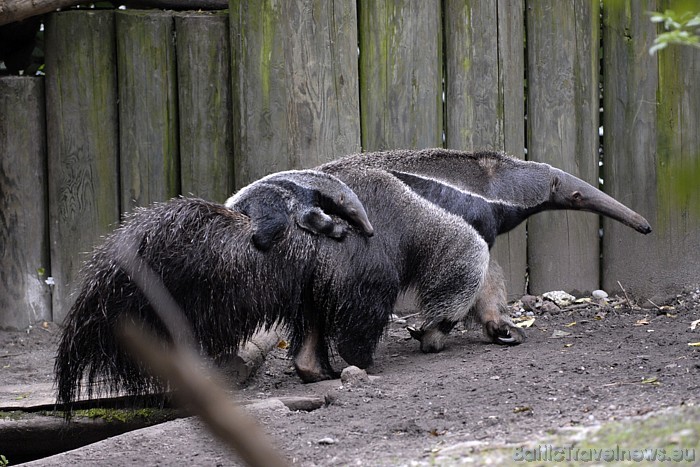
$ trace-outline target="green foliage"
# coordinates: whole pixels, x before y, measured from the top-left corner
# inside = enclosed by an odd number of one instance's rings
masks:
[[[9,461],[7,459],[4,455],[0,455],[0,467],[8,466],[9,465]]]
[[[658,12],[651,12],[651,21],[655,23],[663,23],[666,32],[659,34],[650,48],[648,53],[653,54],[671,44],[686,45],[700,48],[700,12],[695,12],[687,11],[680,13],[673,10],[666,10],[662,13]]]

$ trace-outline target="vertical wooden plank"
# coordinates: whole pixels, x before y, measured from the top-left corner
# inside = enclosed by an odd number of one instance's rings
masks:
[[[524,157],[524,88],[522,79],[524,71],[523,23],[523,3],[519,0],[483,1],[449,0],[445,2],[445,83],[446,147],[465,150],[489,149],[506,151],[520,158]],[[503,268],[511,298],[519,297],[525,292],[526,256],[525,225],[500,237],[491,253]]]
[[[315,166],[339,156],[360,150],[359,101],[357,78],[357,23],[355,2],[348,0],[336,0],[325,2],[306,0],[294,2],[230,0],[230,19],[232,54],[235,157],[235,180],[238,187],[274,171]]]
[[[44,87],[43,79],[35,77],[9,77],[0,77],[0,329],[23,329],[40,320],[51,320],[51,297],[48,285],[44,282],[50,269],[49,259],[48,206],[46,168],[47,163],[46,150]]]
[[[359,5],[360,77],[362,144],[364,150],[377,150],[391,148],[414,148],[441,147],[443,143],[442,72],[442,47],[441,2],[433,1],[388,0],[384,1],[360,0]]]
[[[228,14],[224,12],[216,13],[195,13],[189,12],[175,16],[177,63],[178,102],[179,114],[179,147],[182,193],[190,194],[210,200],[222,202],[234,191],[233,170],[233,141],[231,121],[231,88],[230,55],[228,31]]]
[[[152,10],[125,10],[115,13],[117,37],[120,140],[121,199],[123,211],[130,211],[136,206],[142,206],[176,196],[180,192],[178,158],[176,69],[174,39],[174,22],[171,12]]]
[[[604,76],[605,80],[604,105],[605,132],[604,137],[605,189],[613,196],[648,218],[654,230],[649,236],[638,235],[625,226],[610,220],[604,220],[603,263],[603,286],[612,291],[620,290],[620,284],[630,294],[659,303],[685,289],[697,288],[700,283],[700,191],[692,188],[676,195],[675,187],[686,173],[696,173],[700,164],[700,76],[700,53],[694,48],[672,46],[651,57],[647,52],[657,34],[657,26],[651,23],[646,12],[679,8],[679,3],[647,0],[638,2],[608,2],[604,10]]]
[[[499,82],[501,87],[504,142],[504,151],[518,158],[524,158],[525,138],[525,113],[524,88],[525,60],[524,39],[525,35],[524,0],[498,0],[499,65]],[[518,298],[527,292],[527,252],[526,225],[525,223],[498,239],[492,251],[492,256],[501,264],[508,287],[508,294],[510,299]]]
[[[53,293],[53,319],[59,323],[65,317],[72,302],[71,292],[75,288],[78,270],[88,251],[119,221],[118,175],[118,143],[115,41],[113,12],[107,11],[70,11],[49,15],[46,27],[46,98],[49,182],[50,234],[51,274],[55,282]]]
[[[598,58],[599,38],[599,2],[594,0],[541,1],[527,2],[528,67],[528,159],[548,163],[597,186],[598,182],[598,123],[599,101],[598,92],[599,70]],[[593,290],[599,286],[599,218],[591,214],[571,211],[550,211],[538,215],[528,220],[528,261],[530,269],[530,292],[537,293],[558,289],[580,292]]]

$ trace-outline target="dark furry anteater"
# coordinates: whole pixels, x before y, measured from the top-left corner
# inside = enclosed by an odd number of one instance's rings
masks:
[[[156,381],[143,372],[121,349],[113,333],[114,324],[124,314],[153,327],[162,335],[163,329],[143,295],[117,264],[123,249],[136,245],[139,254],[157,273],[185,312],[203,351],[210,355],[233,353],[259,326],[268,326],[281,318],[296,315],[313,272],[316,256],[312,234],[296,234],[292,241],[281,240],[266,255],[251,246],[251,228],[249,217],[216,204],[197,199],[181,198],[136,211],[95,251],[83,270],[84,283],[68,316],[55,364],[59,403],[69,403],[79,397],[82,377],[86,376],[88,393],[104,384],[111,391],[138,394],[161,389]]]
[[[185,313],[204,352],[210,355],[232,353],[257,329],[281,321],[290,332],[290,352],[302,381],[315,381],[336,376],[327,356],[332,345],[346,362],[363,367],[371,365],[374,350],[386,326],[401,288],[416,288],[426,320],[461,319],[474,302],[485,276],[488,253],[486,243],[469,224],[420,197],[408,186],[385,171],[364,170],[353,183],[365,193],[383,194],[386,203],[366,213],[380,221],[374,228],[379,235],[369,238],[363,230],[352,228],[343,241],[317,235],[289,221],[284,234],[263,252],[252,245],[253,226],[250,217],[214,203],[193,199],[178,199],[137,211],[97,249],[84,270],[85,283],[70,313],[57,356],[56,369],[59,402],[69,403],[79,396],[83,375],[89,393],[98,388],[137,394],[162,388],[123,352],[112,333],[115,321],[127,314],[165,334],[144,296],[118,266],[124,245],[138,245],[138,255],[155,270]]]
[[[491,248],[497,235],[511,230],[531,215],[541,211],[565,209],[589,211],[611,217],[645,234],[651,231],[649,223],[641,216],[604,193],[574,176],[546,164],[521,160],[496,152],[481,152],[473,153],[442,149],[398,150],[351,155],[323,165],[318,169],[332,174],[344,181],[354,190],[367,210],[376,208],[377,214],[371,218],[376,224],[380,217],[392,214],[379,208],[385,203],[385,196],[365,191],[355,183],[356,176],[369,168],[388,171],[425,199],[451,213],[459,216],[476,228]],[[522,342],[526,335],[513,325],[501,312],[507,308],[505,288],[500,267],[492,260],[487,277],[486,285],[480,293],[475,308],[468,314],[478,323],[482,324],[487,335],[496,343],[513,345]],[[431,316],[420,329],[411,330],[412,335],[421,342],[421,349],[428,353],[442,350],[445,336],[457,322],[447,317],[437,325]],[[423,228],[420,224],[413,228]]]

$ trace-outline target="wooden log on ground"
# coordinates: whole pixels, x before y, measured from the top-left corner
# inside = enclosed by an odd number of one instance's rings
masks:
[[[283,339],[278,329],[274,328],[267,331],[260,331],[253,335],[241,348],[237,354],[221,364],[221,372],[229,379],[240,384],[248,380],[257,370],[261,366],[269,352]]]
[[[61,413],[3,412],[0,418],[0,451],[13,465],[49,456],[84,446],[117,435],[183,417],[183,413],[174,409],[114,410],[91,409],[77,412],[70,423],[66,423]]]
[[[599,2],[592,0],[576,0],[564,2],[529,2],[527,10],[528,44],[528,159],[548,163],[597,186],[599,169],[598,111],[599,107]],[[563,289],[578,294],[599,288],[599,217],[591,214],[571,211],[551,211],[539,214],[528,221],[528,260],[530,271],[530,293],[538,294],[546,291]]]
[[[604,155],[605,191],[646,217],[654,230],[650,236],[635,235],[625,226],[605,218],[603,244],[603,287],[608,291],[619,291],[623,287],[630,295],[660,303],[682,291],[700,287],[700,194],[697,188],[700,163],[700,51],[691,47],[671,46],[653,55],[647,53],[657,34],[657,26],[649,21],[646,11],[656,11],[679,6],[674,2],[664,7],[654,0],[636,2],[612,2],[604,8],[604,116],[605,120]],[[685,189],[677,190],[685,178],[689,182]]]
[[[51,299],[49,287],[45,282],[50,269],[49,264],[48,209],[46,164],[44,86],[43,78],[33,77],[0,77],[0,220],[0,318],[0,329],[23,329],[40,320],[51,320]]]
[[[224,203],[234,190],[233,157],[233,141],[231,119],[231,74],[228,23],[228,13],[205,14],[189,12],[175,16],[177,63],[179,123],[179,147],[181,174],[181,192],[186,194]]]
[[[445,3],[445,109],[446,147],[470,151],[484,149],[501,150],[520,158],[524,158],[524,89],[522,78],[524,72],[523,23],[523,2],[519,0],[501,0],[497,3],[490,0],[467,2],[463,0],[450,0]],[[514,299],[526,293],[526,247],[525,224],[500,237],[491,253],[502,267],[508,288],[509,298]]]
[[[119,106],[120,128],[119,135],[121,190],[121,208],[124,213],[130,211],[137,206],[145,206],[157,201],[163,201],[180,194],[177,124],[177,102],[174,23],[172,13],[153,10],[124,10],[115,13],[117,38]]]
[[[402,0],[391,0],[381,3],[370,0],[358,2],[360,53],[360,68],[362,147],[367,151],[395,148],[416,148],[439,147],[443,145],[442,76],[442,22],[440,2],[414,2]]]
[[[53,320],[61,322],[72,304],[71,294],[77,282],[77,274],[87,252],[119,222],[118,174],[118,139],[115,41],[113,12],[92,10],[55,13],[48,17],[46,28],[46,100],[47,120],[51,261],[51,275],[56,283],[53,289]]]
[[[290,2],[230,0],[230,20],[233,73],[232,84],[233,93],[235,172],[236,187],[240,187],[269,173],[288,169],[312,167],[346,154],[358,152],[360,147],[359,101],[357,79],[357,27],[355,2],[347,0],[316,2],[309,0]]]

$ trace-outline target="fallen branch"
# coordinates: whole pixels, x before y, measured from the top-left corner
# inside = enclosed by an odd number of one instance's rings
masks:
[[[173,345],[170,351],[163,351],[164,343],[156,336],[143,330],[127,318],[122,318],[117,327],[117,333],[130,351],[148,366],[152,373],[175,389],[174,396],[179,402],[201,418],[212,432],[236,451],[245,462],[252,466],[266,466],[278,467],[290,465],[277,451],[259,425],[245,412],[229,400],[228,395],[214,381],[213,376],[204,370],[195,350],[193,337],[187,325],[184,315],[156,273],[138,256],[135,247],[124,248],[123,255],[118,260],[122,268],[139,287],[150,302],[152,307],[163,323],[173,339]]]
[[[23,20],[35,16],[82,4],[90,4],[82,0],[0,0],[0,26],[6,24]],[[228,8],[228,0],[128,0],[121,2],[116,1],[111,3],[118,5],[125,5],[130,8],[151,8],[185,10],[219,10]]]

